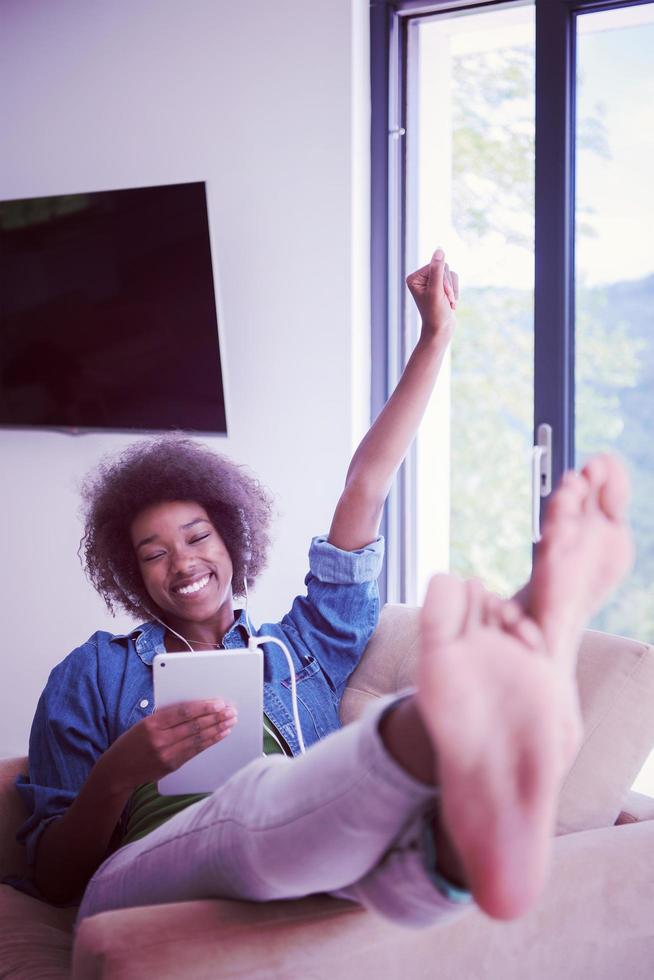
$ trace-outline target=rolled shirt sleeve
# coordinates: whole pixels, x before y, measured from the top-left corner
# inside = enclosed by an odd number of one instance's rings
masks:
[[[309,654],[315,657],[335,692],[340,695],[350,675],[358,663],[379,618],[379,594],[377,582],[384,556],[384,540],[380,537],[364,547],[353,551],[344,551],[329,543],[325,535],[312,539],[309,554],[309,572],[305,579],[307,595],[296,598],[290,611],[281,622],[282,629],[292,634],[294,642],[300,639]]]
[[[384,539],[380,536],[363,548],[352,551],[345,551],[336,547],[329,542],[326,536],[317,536],[312,539],[309,554],[310,575],[307,579],[312,575],[323,583],[351,585],[349,584],[376,583],[381,570],[384,554]]]

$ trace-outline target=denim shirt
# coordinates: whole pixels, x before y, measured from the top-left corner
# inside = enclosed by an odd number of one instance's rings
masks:
[[[28,864],[33,867],[38,839],[48,823],[62,815],[77,796],[98,758],[127,730],[153,711],[152,660],[157,653],[165,652],[163,626],[149,621],[124,636],[98,631],[53,669],[37,706],[29,743],[29,776],[18,776],[15,784],[30,814],[18,832],[17,840],[26,845]],[[262,625],[253,635],[269,635],[283,639],[293,660],[297,684],[298,711],[306,747],[339,727],[339,704],[347,680],[358,663],[379,618],[379,598],[376,580],[383,560],[383,540],[379,538],[359,551],[347,552],[334,547],[323,536],[312,540],[309,555],[310,570],[305,579],[308,595],[297,597],[280,623]],[[264,645],[264,710],[288,743],[294,756],[300,750],[293,720],[290,677],[283,651],[273,643]],[[222,641],[226,649],[245,647],[249,638],[242,609]]]

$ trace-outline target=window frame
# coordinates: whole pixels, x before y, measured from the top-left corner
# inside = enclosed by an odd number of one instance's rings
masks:
[[[424,17],[467,10],[503,9],[534,4],[536,17],[535,64],[535,141],[534,443],[538,426],[545,421],[553,427],[552,485],[575,463],[574,410],[575,129],[576,17],[583,14],[646,4],[653,0],[398,0],[371,0],[371,308],[372,314],[371,359],[372,363],[371,416],[375,419],[398,381],[408,356],[404,306],[403,279],[406,232],[405,212],[406,184],[407,72],[411,70],[409,51],[411,24]],[[416,531],[413,498],[415,491],[415,455],[411,452],[401,469],[385,509],[382,530],[387,540],[387,554],[379,586],[383,601],[406,602],[413,598],[411,560]],[[541,498],[542,521],[548,498]]]

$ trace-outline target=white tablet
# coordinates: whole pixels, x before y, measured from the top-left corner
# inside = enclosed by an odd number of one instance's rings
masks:
[[[186,762],[178,769],[158,781],[158,792],[163,795],[172,795],[211,792],[221,785],[243,766],[262,755],[263,749],[263,658],[261,650],[251,651],[238,649],[230,651],[189,652],[156,655],[153,661],[155,710],[178,702],[221,698],[238,709],[238,719],[229,736],[204,750]]]

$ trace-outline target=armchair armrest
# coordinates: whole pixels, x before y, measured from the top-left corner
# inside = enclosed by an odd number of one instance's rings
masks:
[[[83,920],[78,929],[74,946],[72,980],[139,980],[143,977],[156,977],[160,980],[176,980],[180,977],[193,977],[199,980],[245,977],[255,980],[299,976],[319,977],[336,974],[347,975],[348,937],[356,936],[359,944],[365,939],[368,914],[354,903],[325,896],[314,896],[300,900],[257,903],[220,900],[200,900],[104,912]],[[324,961],[328,973],[318,971],[317,962]]]
[[[28,771],[28,758],[12,758],[10,759],[0,759],[0,877],[11,874],[22,874],[26,868],[24,849],[15,842],[15,834],[27,816],[19,795],[14,786],[14,781],[17,775]]]
[[[388,603],[382,609],[379,624],[369,643],[359,664],[351,676],[341,701],[340,713],[341,723],[346,724],[356,719],[374,699],[410,686],[414,683],[415,664],[417,660],[419,636],[418,611],[415,607]]]
[[[245,977],[263,980],[310,976],[314,980],[331,980],[335,975],[360,980],[378,976],[393,980],[438,974],[439,980],[498,980],[535,980],[539,978],[613,980],[617,977],[645,980],[651,976],[654,941],[651,912],[651,868],[648,859],[654,840],[654,822],[575,833],[555,840],[552,873],[540,903],[527,916],[510,923],[491,920],[476,909],[454,921],[420,930],[404,928],[350,903],[320,896],[295,901],[260,903],[207,900],[105,912],[82,921],[76,937],[72,980],[139,980],[146,975],[168,980],[190,975],[196,980]]]
[[[616,822],[619,825],[629,823],[641,822],[650,820],[654,820],[654,798],[646,795],[631,791],[627,796],[621,812]]]

